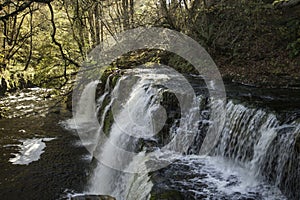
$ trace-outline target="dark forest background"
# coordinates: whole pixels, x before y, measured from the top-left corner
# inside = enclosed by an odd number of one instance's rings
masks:
[[[2,95],[7,91],[30,86],[52,87],[58,90],[64,86],[71,86],[75,75],[88,54],[95,46],[107,42],[108,35],[114,37],[117,33],[140,26],[149,26],[164,27],[181,32],[188,35],[200,43],[208,51],[215,61],[225,79],[259,86],[272,87],[289,87],[300,86],[300,68],[299,64],[300,56],[300,0],[252,0],[248,1],[242,0],[87,0],[0,0],[0,69],[1,91]],[[138,62],[142,63],[151,61],[160,62],[170,65],[184,72],[192,72],[192,68],[180,58],[167,52],[151,50],[144,52],[134,52],[121,58],[111,66],[118,68],[127,67]]]

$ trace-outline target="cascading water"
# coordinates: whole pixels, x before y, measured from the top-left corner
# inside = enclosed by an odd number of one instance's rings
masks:
[[[94,155],[100,162],[94,172],[89,191],[93,193],[110,194],[120,199],[127,199],[130,197],[136,199],[143,199],[149,196],[150,182],[144,180],[150,179],[147,174],[149,166],[145,167],[145,162],[154,157],[160,150],[152,152],[151,156],[145,155],[145,151],[138,153],[133,153],[139,146],[143,140],[150,140],[155,141],[155,136],[163,127],[166,117],[165,110],[160,106],[159,101],[160,94],[163,90],[162,85],[169,80],[169,76],[156,74],[151,71],[145,70],[143,76],[137,76],[133,78],[129,76],[121,78],[111,93],[110,103],[108,104],[111,108],[110,112],[114,112],[114,121],[109,132],[109,137],[105,140],[105,134],[100,132],[101,136],[105,142],[99,142],[104,145],[98,145]],[[185,123],[181,124],[176,136],[181,136],[174,141],[179,140],[183,141],[190,134],[186,134],[188,130],[194,130],[187,127],[188,117],[185,115]],[[176,142],[171,143],[167,146],[166,150],[181,150],[189,146],[178,146]],[[132,189],[136,187],[144,187],[141,193],[137,193]],[[144,174],[134,175],[125,172],[144,172]],[[125,187],[119,182],[127,183],[130,187]],[[184,106],[192,105],[188,100]],[[135,181],[129,184],[128,180]],[[132,85],[132,87],[128,89],[128,85]],[[104,111],[102,118],[106,115]],[[145,178],[135,178],[140,176]],[[139,165],[139,161],[143,161]]]
[[[271,113],[268,113],[260,109],[248,108],[239,104],[235,104],[231,101],[226,105],[227,115],[226,123],[223,129],[217,146],[214,151],[214,155],[223,156],[235,161],[251,172],[253,177],[263,177],[279,187],[285,182],[289,183],[290,187],[281,187],[289,195],[289,198],[298,199],[299,194],[296,189],[294,190],[295,185],[300,186],[295,179],[300,178],[299,165],[297,161],[300,157],[295,150],[296,146],[296,138],[299,137],[300,123],[296,121],[289,124],[281,124],[275,115]],[[294,181],[294,186],[290,185]],[[294,162],[293,166],[290,164]]]
[[[138,137],[151,137],[153,134],[153,124],[150,123],[152,111],[155,107],[153,104],[154,99],[152,99],[153,93],[150,88],[145,87],[147,80],[141,80],[133,89],[124,106],[125,109],[114,108],[118,109],[114,120],[118,123],[113,123],[106,142],[96,150],[97,155],[94,155],[103,163],[99,163],[94,172],[93,178],[91,182],[90,191],[91,193],[109,194],[113,195],[121,173],[115,169],[126,170],[126,167],[137,155],[130,153],[139,142]],[[115,88],[112,93],[120,92],[119,89],[121,79]],[[112,96],[111,103],[118,100]]]
[[[163,191],[180,191],[182,199],[216,199],[220,198],[231,199],[286,199],[275,186],[281,187],[292,198],[297,199],[299,193],[293,193],[281,185],[288,185],[294,177],[300,177],[298,165],[289,171],[285,169],[300,158],[294,151],[300,128],[299,123],[295,121],[291,123],[282,125],[274,114],[270,114],[261,109],[250,108],[230,101],[226,104],[226,116],[225,125],[219,129],[220,134],[215,147],[209,156],[203,156],[195,155],[199,150],[199,142],[197,138],[203,138],[203,133],[209,129],[198,124],[210,124],[222,119],[217,118],[213,120],[198,114],[199,106],[204,99],[199,97],[189,97],[193,100],[186,103],[188,114],[182,112],[179,119],[174,119],[169,127],[169,133],[164,133],[163,138],[160,134],[166,122],[170,117],[160,105],[162,94],[170,89],[163,86],[168,81],[172,87],[177,83],[168,74],[155,69],[136,70],[133,77],[130,73],[121,77],[113,88],[109,87],[109,77],[103,94],[97,100],[95,106],[95,93],[97,82],[93,82],[87,85],[83,92],[74,118],[79,119],[77,124],[85,142],[90,141],[94,146],[91,150],[95,158],[99,161],[92,174],[87,193],[104,194],[112,195],[118,199],[138,200],[143,199],[149,199],[151,195],[155,198]],[[154,166],[158,168],[150,177],[149,168]],[[200,110],[201,113],[207,113],[209,110]],[[92,121],[86,127],[85,125],[88,120]],[[175,86],[180,90],[181,84]],[[98,118],[97,124],[93,121]],[[162,143],[161,137],[166,140]],[[192,152],[194,155],[185,155]],[[180,104],[181,109],[185,106]],[[211,101],[212,104],[218,101]],[[175,96],[180,99],[180,95]],[[182,142],[179,146],[178,141]]]
[[[88,84],[87,84],[80,97],[76,111],[74,114],[74,118],[69,120],[65,123],[65,127],[68,129],[76,129],[81,139],[83,145],[90,151],[94,148],[96,144],[94,143],[96,140],[97,135],[96,132],[98,128],[98,122],[96,116],[95,110],[96,110],[95,96],[95,92],[97,85],[100,82],[96,81],[94,81]]]
[[[86,86],[86,87],[82,94],[80,99],[79,104],[80,105],[76,111],[75,116],[76,122],[79,125],[86,123],[91,123],[92,120],[92,123],[95,118],[94,119],[96,105],[94,99],[95,101],[95,90],[98,83],[98,81],[94,81],[90,83]]]

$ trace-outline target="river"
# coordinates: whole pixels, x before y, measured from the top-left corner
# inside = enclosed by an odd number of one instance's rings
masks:
[[[220,130],[216,144],[207,156],[202,154],[200,148],[203,141],[203,133],[209,131],[209,125],[222,119],[211,119],[209,114],[210,108],[206,101],[207,90],[200,76],[185,75],[197,97],[190,102],[188,115],[182,114],[178,116],[173,112],[176,108],[163,110],[158,102],[164,103],[161,98],[166,89],[161,86],[168,82],[170,88],[177,84],[169,80],[165,73],[154,72],[150,69],[135,72],[128,72],[113,86],[109,82],[105,84],[105,90],[101,95],[95,96],[98,81],[89,83],[84,89],[74,116],[61,104],[53,106],[53,100],[45,90],[36,88],[23,90],[2,99],[1,104],[11,108],[5,111],[5,118],[0,119],[0,151],[1,155],[0,180],[0,199],[66,199],[75,194],[105,194],[126,200],[141,199],[298,199],[299,195],[297,179],[299,175],[299,152],[296,151],[299,134],[300,94],[298,89],[283,89],[279,90],[254,87],[231,83],[225,84],[228,100],[224,104],[226,111],[225,123]],[[109,127],[106,123],[112,110],[115,116]],[[188,142],[183,145],[173,142],[173,138]],[[165,135],[155,134],[169,127]],[[195,133],[191,141],[188,132]],[[167,122],[172,113],[173,121]],[[172,105],[180,105],[174,101]],[[165,126],[165,120],[170,126]],[[92,159],[92,154],[97,159]],[[161,121],[157,121],[157,115]]]
[[[0,119],[0,170],[0,199],[57,199],[65,197],[71,193],[83,191],[88,171],[90,159],[89,155],[85,148],[82,146],[76,133],[65,130],[59,123],[61,121],[67,118],[71,117],[71,113],[59,105],[53,108],[54,103],[53,99],[47,97],[49,91],[38,88],[19,91],[1,100],[1,104],[10,109],[6,113],[6,118]]]

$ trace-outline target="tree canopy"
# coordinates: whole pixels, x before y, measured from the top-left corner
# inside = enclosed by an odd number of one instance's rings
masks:
[[[300,43],[299,34],[299,18],[294,15],[285,21],[281,10],[275,9],[280,5],[286,4],[286,2],[239,1],[191,0],[147,0],[143,1],[133,0],[0,0],[0,67],[1,77],[8,81],[9,87],[15,87],[20,79],[29,80],[36,85],[59,88],[68,83],[76,73],[88,53],[96,46],[107,41],[107,36],[113,36],[117,33],[140,26],[158,26],[173,29],[189,35],[202,44],[211,54],[219,56],[226,55],[230,61],[237,56],[248,59],[250,55],[246,55],[249,51],[248,47],[253,45],[251,34],[266,34],[275,26],[269,26],[269,22],[279,23],[276,28],[281,28],[276,33],[281,39],[277,37],[272,39],[284,41],[284,48],[288,48],[291,56],[298,56]],[[291,0],[289,6],[295,6],[300,2],[297,0]],[[284,29],[288,23],[288,29]],[[261,17],[264,15],[272,17]]]

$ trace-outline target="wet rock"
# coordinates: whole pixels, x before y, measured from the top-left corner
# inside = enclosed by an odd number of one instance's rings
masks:
[[[105,90],[105,82],[99,82],[96,88],[96,96],[97,98],[104,94]]]
[[[109,133],[109,131],[114,120],[113,115],[113,114],[110,108],[104,117],[104,113],[105,115],[104,111],[105,107],[110,103],[111,99],[111,92],[115,86],[118,80],[121,76],[123,72],[119,70],[108,70],[103,73],[103,74],[97,86],[96,91],[96,100],[104,94],[108,89],[108,94],[104,99],[100,108],[97,114],[97,118],[99,122],[100,122],[103,117],[105,118],[103,130],[103,131],[107,136]],[[107,89],[106,86],[108,83],[109,87]]]
[[[97,98],[104,94],[105,90],[105,86],[108,80],[109,82],[110,89],[114,88],[119,78],[122,76],[123,72],[123,71],[116,69],[118,70],[108,70],[104,71],[104,72],[101,77],[100,80],[99,84],[97,85],[96,92],[96,96]]]
[[[169,137],[170,130],[174,125],[176,121],[178,121],[177,126],[179,126],[179,120],[181,117],[181,113],[180,104],[175,94],[166,90],[162,93],[162,97],[160,103],[162,107],[166,110],[167,115],[167,119],[162,129],[156,136],[158,140],[159,144],[159,145],[163,146],[168,143],[170,142],[170,135]]]
[[[186,163],[183,163],[179,160],[178,160],[166,167],[156,171],[150,173],[151,180],[154,185],[151,191],[151,200],[172,200],[170,199],[180,200],[191,199],[189,200],[198,199],[203,199],[207,197],[204,192],[200,192],[200,191],[204,190],[208,187],[205,183],[199,182],[194,182],[192,191],[189,184],[184,184],[188,182],[195,179],[203,178],[207,175],[205,174],[194,173],[194,169],[193,166]],[[198,194],[194,194],[194,190],[199,192]],[[200,167],[202,166],[197,166]]]
[[[174,190],[169,190],[156,194],[152,194],[150,200],[183,200],[185,199],[183,195],[178,191]]]
[[[80,195],[82,196],[77,196],[71,197],[71,200],[116,200],[115,198],[107,195]]]
[[[145,150],[147,153],[152,152],[156,150],[157,150],[158,146],[158,141],[151,138],[140,138],[137,145],[136,146],[136,151],[139,152],[143,150]]]

